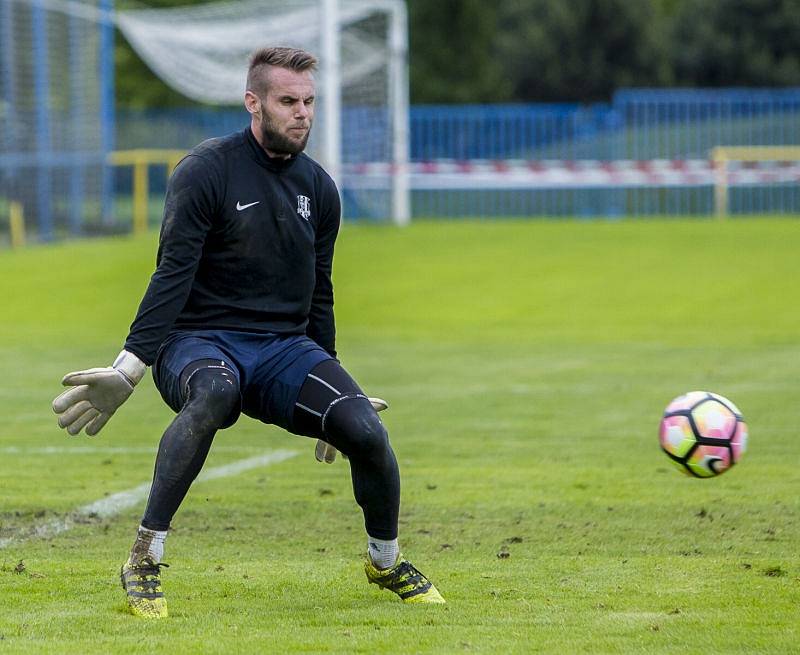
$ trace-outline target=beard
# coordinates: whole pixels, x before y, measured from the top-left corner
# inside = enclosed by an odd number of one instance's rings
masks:
[[[265,110],[262,114],[260,126],[263,140],[262,146],[271,153],[281,156],[298,154],[305,149],[310,133],[311,124],[309,120],[309,128],[301,138],[293,138],[280,132]]]

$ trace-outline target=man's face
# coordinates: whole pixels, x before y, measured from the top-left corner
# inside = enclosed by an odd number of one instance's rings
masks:
[[[315,93],[314,77],[310,71],[299,72],[277,67],[270,67],[265,71],[268,81],[266,97],[259,97],[249,92],[246,101],[249,111],[251,107],[261,106],[258,114],[253,112],[253,127],[254,134],[266,151],[273,156],[284,157],[302,152],[306,146],[313,121]]]

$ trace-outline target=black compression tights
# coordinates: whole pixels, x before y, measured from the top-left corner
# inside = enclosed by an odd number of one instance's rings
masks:
[[[400,496],[399,469],[384,427],[377,414],[353,380],[335,360],[328,360],[315,367],[303,385],[299,394],[294,419],[296,432],[313,437],[322,438],[349,457],[354,495],[364,514],[366,530],[370,536],[380,539],[396,539]],[[184,383],[188,391],[184,406],[165,432],[159,445],[153,482],[142,525],[151,530],[167,530],[173,517],[205,461],[217,430],[230,424],[231,415],[235,415],[240,401],[238,383],[232,374],[217,366],[197,368]]]
[[[238,383],[233,374],[218,366],[197,368],[186,381],[187,398],[182,409],[164,433],[159,445],[153,481],[142,525],[151,530],[167,530],[174,515],[204,463],[217,430],[227,425],[231,416],[238,410],[240,400]]]
[[[372,537],[389,540],[397,538],[400,495],[400,481],[398,465],[385,429],[378,415],[355,382],[336,360],[327,360],[316,366],[308,376],[300,391],[294,416],[295,431],[304,435],[323,439],[348,456],[355,499],[363,511],[367,533]]]

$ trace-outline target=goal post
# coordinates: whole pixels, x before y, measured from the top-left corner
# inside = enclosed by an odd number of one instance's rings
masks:
[[[714,168],[714,199],[715,215],[722,220],[729,215],[729,190],[735,174],[731,167],[739,165],[766,163],[772,163],[780,167],[786,164],[797,164],[800,160],[800,146],[718,146],[712,149],[711,158]],[[785,180],[778,169],[774,175],[768,176],[770,182],[779,183],[789,181],[797,182],[797,179]]]
[[[325,99],[325,117],[322,150],[322,160],[328,172],[337,183],[341,183],[341,100],[340,49],[338,0],[321,0],[320,4],[321,16],[320,35],[321,65],[324,88],[322,94]]]
[[[315,125],[308,147],[309,154],[320,161],[338,183],[343,196],[345,215],[392,220],[400,225],[409,222],[410,211],[408,176],[408,30],[405,0],[239,0],[160,9],[136,9],[117,12],[117,24],[125,38],[158,77],[182,94],[201,103],[228,106],[241,105],[245,89],[247,59],[254,49],[269,45],[297,46],[318,55],[319,61]],[[382,164],[385,175],[366,184],[359,177],[359,169],[368,164]]]
[[[411,219],[410,184],[409,177],[410,143],[410,110],[408,67],[408,20],[405,2],[391,2],[390,7],[391,15],[390,32],[389,92],[389,106],[396,108],[392,111],[391,136],[393,148],[394,177],[393,182],[392,213],[395,223],[402,226],[410,223]]]

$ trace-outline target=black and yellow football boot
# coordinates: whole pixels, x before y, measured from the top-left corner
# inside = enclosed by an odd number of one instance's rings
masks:
[[[161,585],[160,569],[169,565],[161,563],[155,563],[151,557],[145,557],[139,560],[135,560],[131,557],[121,568],[120,575],[122,586],[126,593],[129,607],[132,614],[139,617],[152,619],[168,617],[167,605]]]
[[[365,572],[370,583],[375,584],[384,589],[390,590],[396,594],[406,603],[432,603],[441,604],[446,602],[429,579],[400,554],[395,564],[386,570],[375,567],[368,554],[365,563]]]

